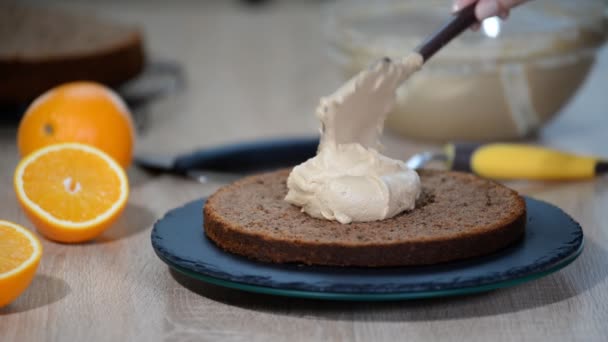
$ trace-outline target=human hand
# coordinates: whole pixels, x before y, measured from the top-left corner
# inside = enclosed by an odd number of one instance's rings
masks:
[[[475,12],[477,19],[480,21],[489,17],[498,16],[503,19],[507,18],[511,9],[516,6],[529,0],[479,0],[476,5]],[[454,0],[453,11],[456,12],[468,6],[477,0]]]

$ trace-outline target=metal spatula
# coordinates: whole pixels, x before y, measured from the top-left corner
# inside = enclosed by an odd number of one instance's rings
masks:
[[[483,177],[494,179],[554,180],[573,180],[591,178],[598,175],[608,173],[608,162],[594,157],[578,155],[540,146],[509,143],[495,143],[483,144],[462,143],[446,145],[443,151],[418,153],[407,160],[406,165],[413,169],[420,169],[434,161],[440,162],[448,169],[458,171],[471,172]]]

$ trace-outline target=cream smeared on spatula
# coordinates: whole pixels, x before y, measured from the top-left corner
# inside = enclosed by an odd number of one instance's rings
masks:
[[[322,99],[315,113],[321,122],[321,142],[316,156],[295,167],[289,176],[287,183],[289,190],[285,200],[301,208],[305,212],[314,217],[338,221],[345,224],[355,221],[369,221],[380,220],[392,217],[404,211],[413,209],[421,190],[420,180],[416,172],[408,168],[402,161],[389,158],[379,153],[379,137],[382,132],[385,118],[396,103],[396,90],[411,74],[420,69],[423,62],[422,57],[415,53],[401,60],[384,59],[358,74],[330,96]]]

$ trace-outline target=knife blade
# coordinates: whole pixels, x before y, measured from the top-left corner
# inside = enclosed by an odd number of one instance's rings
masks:
[[[248,174],[297,165],[315,156],[319,142],[319,137],[303,137],[299,138],[285,138],[251,141],[201,149],[175,156],[151,155],[136,155],[135,160],[136,165],[151,172],[160,173],[170,173],[194,179],[203,183],[212,181],[223,182],[229,182]]]

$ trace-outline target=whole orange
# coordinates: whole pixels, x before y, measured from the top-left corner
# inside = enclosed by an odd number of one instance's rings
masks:
[[[68,142],[76,142],[95,146],[114,158],[122,167],[127,168],[132,161],[135,138],[135,133],[131,114],[124,102],[115,92],[101,84],[83,81],[63,84],[47,91],[31,103],[20,122],[17,135],[18,148],[22,157],[42,147],[57,143]]]

